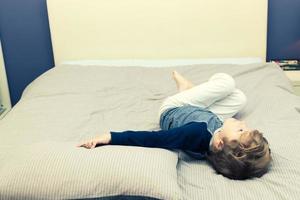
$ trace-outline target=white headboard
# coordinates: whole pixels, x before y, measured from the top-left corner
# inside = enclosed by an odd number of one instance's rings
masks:
[[[56,65],[64,61],[71,60],[121,59],[177,59],[214,58],[259,57],[264,60],[266,55],[267,11],[267,0],[141,0],[47,0],[52,41]]]
[[[7,110],[7,111],[11,109],[11,105],[10,94],[7,80],[6,71],[4,64],[4,60],[2,52],[2,48],[1,41],[0,42],[0,104],[4,104],[3,105]]]

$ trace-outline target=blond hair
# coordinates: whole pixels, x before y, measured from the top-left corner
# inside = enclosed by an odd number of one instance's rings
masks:
[[[217,172],[228,178],[241,180],[256,177],[260,177],[265,174],[268,170],[272,159],[271,156],[271,151],[268,142],[261,132],[254,130],[249,133],[249,138],[246,142],[242,143],[235,140],[230,141],[226,138],[224,138],[224,145],[222,150],[216,152],[212,151],[208,152],[207,158],[210,163]]]

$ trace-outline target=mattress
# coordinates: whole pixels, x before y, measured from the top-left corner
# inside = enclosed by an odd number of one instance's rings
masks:
[[[152,60],[146,59],[123,59],[115,60],[117,59],[110,60],[112,59],[92,60],[74,60],[62,62],[62,64],[67,65],[67,64],[74,65],[83,65],[85,66],[90,65],[94,65],[117,66],[128,66],[151,67],[165,67],[185,65],[204,64],[240,64],[240,65],[244,64],[248,64],[261,63],[263,62],[261,58],[257,57],[241,57],[237,58],[215,58],[199,59],[201,58],[195,59],[161,59],[157,60],[153,59]]]
[[[257,63],[244,65],[228,64],[199,64],[165,67],[144,68],[136,66],[124,67],[66,64],[51,69],[41,75],[26,87],[20,100],[0,123],[0,199],[166,199],[171,200],[202,199],[297,199],[300,195],[300,98],[293,94],[291,83],[276,64]],[[196,84],[207,81],[210,76],[218,72],[228,73],[234,77],[238,88],[244,91],[248,99],[247,106],[234,117],[248,121],[248,125],[263,132],[270,144],[273,160],[270,171],[262,177],[243,181],[231,180],[216,173],[205,160],[195,160],[180,150],[113,145],[100,146],[94,149],[76,148],[77,143],[91,138],[108,130],[116,131],[129,130],[159,130],[158,111],[160,105],[165,98],[176,93],[176,86],[171,74],[175,69]]]

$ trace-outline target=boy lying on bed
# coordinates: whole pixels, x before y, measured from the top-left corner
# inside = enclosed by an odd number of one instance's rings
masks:
[[[245,179],[255,177],[260,177],[267,172],[271,161],[271,152],[267,141],[258,130],[252,130],[242,121],[231,118],[246,105],[246,97],[243,92],[235,87],[235,81],[230,75],[223,73],[214,74],[207,82],[200,84],[196,86],[174,70],[172,75],[176,82],[179,93],[165,99],[160,108],[159,113],[161,130],[157,131],[133,131],[115,132],[111,131],[100,135],[89,141],[83,142],[76,147],[95,148],[96,144],[126,145],[172,149],[180,149],[196,159],[202,159],[206,158],[216,171],[226,177],[233,179]]]

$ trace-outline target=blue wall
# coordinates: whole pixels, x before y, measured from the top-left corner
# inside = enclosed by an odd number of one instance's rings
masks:
[[[18,102],[25,87],[37,77],[44,72],[54,66],[54,62],[49,29],[48,16],[46,6],[46,0],[0,0],[0,36],[2,44],[4,57],[12,104],[13,106]]]
[[[268,29],[267,60],[276,59],[300,59],[300,0],[269,0],[268,17]]]

